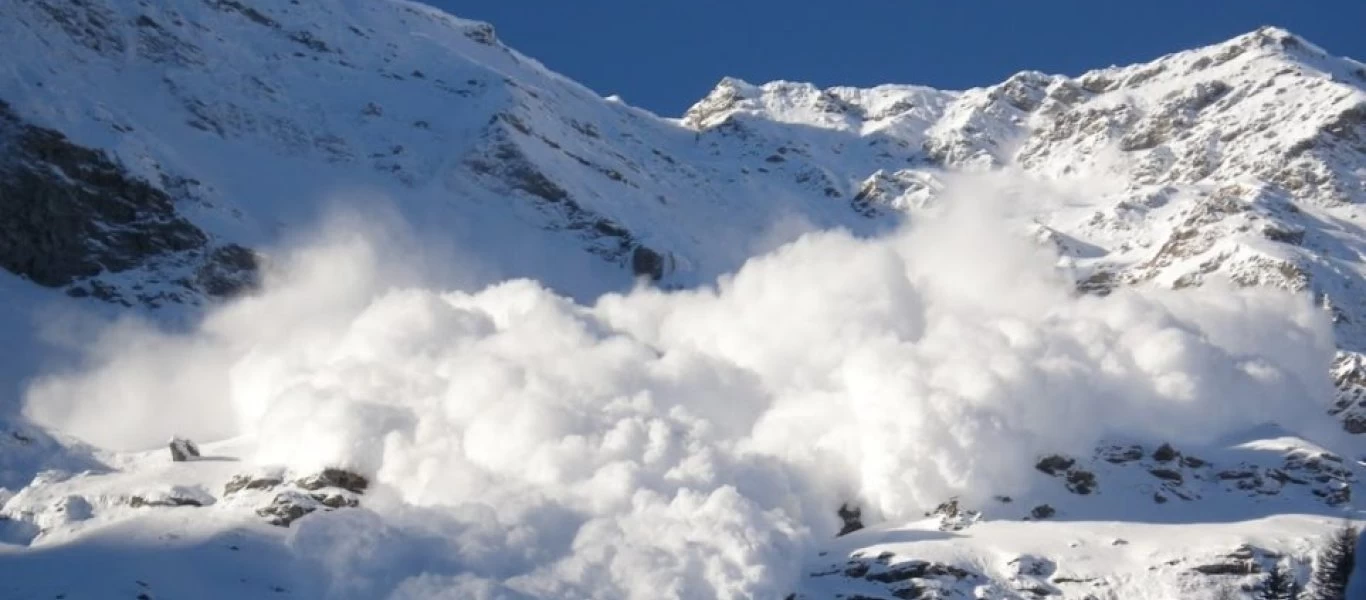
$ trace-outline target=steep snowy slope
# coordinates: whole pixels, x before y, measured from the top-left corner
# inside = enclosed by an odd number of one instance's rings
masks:
[[[787,215],[819,226],[862,225],[841,203],[806,191],[816,185],[740,177],[728,169],[735,157],[713,151],[691,131],[619,103],[608,102],[501,45],[486,24],[463,21],[418,4],[361,1],[293,4],[183,1],[149,4],[44,0],[10,5],[0,26],[10,58],[0,93],[24,125],[55,129],[80,146],[102,149],[140,179],[177,202],[178,212],[214,239],[256,246],[275,240],[279,232],[311,220],[328,197],[375,191],[487,261],[491,279],[528,274],[583,298],[626,285],[635,247],[678,254],[705,279],[736,267],[774,222]],[[166,301],[82,270],[46,278],[41,270],[23,264],[12,270],[45,285],[72,285],[151,304]],[[181,249],[145,247],[146,262]],[[617,276],[577,248],[615,265]],[[102,260],[108,274],[131,266]],[[57,248],[49,254],[80,254],[78,249]],[[98,103],[80,90],[100,90]]]
[[[1197,598],[1254,587],[1278,561],[1303,577],[1315,537],[1360,512],[1361,433],[1366,432],[1366,215],[1366,69],[1268,27],[1222,44],[1072,78],[1025,71],[996,86],[958,92],[895,84],[865,89],[724,80],[680,119],[664,119],[594,93],[504,46],[489,27],[402,0],[271,2],[260,0],[23,0],[0,5],[0,268],[0,332],[33,345],[9,345],[0,378],[0,597],[687,598]],[[172,463],[161,444],[174,433],[207,441],[198,460]],[[149,318],[103,325],[68,312]],[[637,274],[659,284],[631,291]]]

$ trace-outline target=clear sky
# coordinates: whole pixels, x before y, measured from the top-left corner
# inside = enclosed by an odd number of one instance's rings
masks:
[[[1088,69],[1148,60],[1173,51],[1218,42],[1267,24],[1287,28],[1335,54],[1366,60],[1366,0],[1046,0],[426,0],[461,17],[490,21],[504,42],[605,95],[620,94],[627,102],[674,117],[711,89],[722,76],[731,75],[757,83],[778,79],[809,81],[821,86],[911,83],[956,89],[996,83],[1020,69],[1075,75]]]

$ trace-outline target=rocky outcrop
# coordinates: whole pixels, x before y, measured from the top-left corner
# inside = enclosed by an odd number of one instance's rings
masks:
[[[961,584],[972,586],[988,581],[987,577],[955,565],[901,557],[891,552],[881,552],[875,555],[857,552],[844,563],[833,563],[827,569],[809,574],[815,578],[835,577],[861,580],[877,584],[885,588],[892,597],[905,599],[936,598],[958,594]]]
[[[196,444],[191,440],[175,437],[168,444],[173,462],[183,462],[191,460],[200,456],[199,450]]]
[[[326,468],[317,473],[300,478],[295,481],[296,485],[304,490],[313,491],[329,488],[337,488],[358,494],[364,492],[369,485],[368,479],[360,474],[342,469],[334,468]]]
[[[847,503],[841,505],[838,510],[837,514],[841,520],[842,524],[841,528],[836,536],[842,536],[863,529],[864,525],[861,518],[861,509],[856,506],[851,506]]]
[[[369,479],[357,473],[340,468],[329,468],[288,481],[279,474],[241,474],[233,477],[224,486],[224,495],[251,498],[253,502],[265,499],[265,504],[255,509],[255,513],[271,525],[288,527],[297,520],[315,512],[358,507],[360,503],[359,497],[369,488]]]
[[[206,234],[176,211],[176,200],[161,188],[135,176],[102,151],[78,145],[59,132],[25,123],[0,99],[0,267],[43,286],[65,288],[74,296],[89,296],[125,304],[193,301],[200,296],[228,296],[254,283],[258,264],[252,251],[233,245],[215,246]],[[151,266],[163,266],[171,292],[158,296],[121,289],[99,280],[101,274],[122,272]]]

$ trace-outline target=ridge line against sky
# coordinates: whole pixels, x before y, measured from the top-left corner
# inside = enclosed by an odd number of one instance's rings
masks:
[[[1172,0],[1126,3],[1055,0],[1035,3],[850,0],[835,3],[804,0],[591,0],[584,2],[485,0],[424,0],[457,16],[491,22],[504,42],[604,95],[618,94],[627,102],[666,116],[679,116],[726,75],[758,83],[779,79],[810,82],[822,87],[845,85],[865,87],[885,83],[918,84],[944,89],[960,89],[995,84],[1021,69],[1075,75],[1091,69],[1149,61],[1167,53],[1218,43],[1268,24],[1285,28],[1336,55],[1366,60],[1366,37],[1359,32],[1366,23],[1366,3],[1359,0],[1324,0],[1305,2],[1258,0],[1187,2]]]

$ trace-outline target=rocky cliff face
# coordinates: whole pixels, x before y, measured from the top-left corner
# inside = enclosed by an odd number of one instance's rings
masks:
[[[39,285],[64,288],[71,296],[90,296],[131,307],[133,302],[153,306],[165,303],[197,303],[203,297],[224,297],[241,291],[254,283],[257,268],[256,255],[238,244],[212,245],[207,234],[176,212],[177,200],[162,188],[128,173],[104,152],[74,144],[60,132],[24,123],[0,100],[0,212],[0,266]],[[121,283],[101,276],[132,275]],[[180,182],[167,178],[162,185],[175,189]]]

